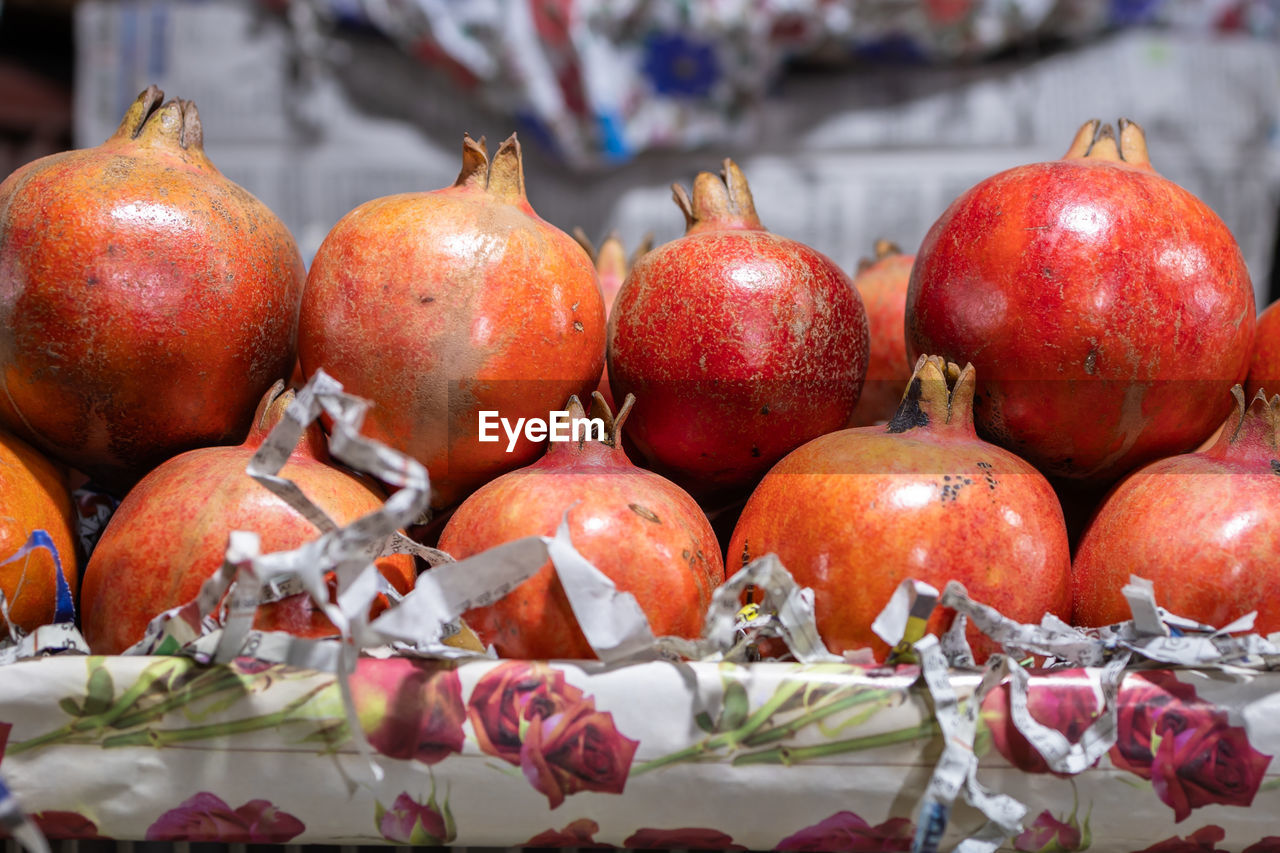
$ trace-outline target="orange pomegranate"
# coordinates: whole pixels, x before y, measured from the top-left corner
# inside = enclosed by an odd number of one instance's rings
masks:
[[[482,140],[464,139],[462,172],[453,186],[429,192],[402,193],[369,201],[345,215],[328,234],[312,262],[301,311],[299,342],[302,370],[308,377],[321,367],[340,381],[346,390],[375,402],[365,421],[366,433],[418,459],[430,471],[433,510],[448,508],[490,479],[536,459],[544,445],[522,432],[511,447],[505,436],[482,442],[479,413],[490,410],[513,425],[518,419],[545,418],[572,394],[586,394],[597,385],[604,362],[604,305],[592,260],[570,236],[540,218],[526,199],[520,147],[514,135],[503,143],[490,162]]]
[[[733,568],[772,551],[800,584],[814,589],[817,629],[828,647],[836,654],[869,646],[881,661],[889,649],[873,632],[870,625],[903,579],[914,578],[942,589],[950,579],[963,583],[973,597],[1022,622],[1038,622],[1045,612],[1070,618],[1070,555],[1062,509],[1049,482],[1031,465],[1010,452],[977,438],[973,417],[975,372],[930,355],[919,359],[900,406],[887,425],[849,429],[821,436],[796,449],[770,470],[748,500],[729,545]],[[980,660],[999,648],[970,625],[967,636]],[[952,610],[938,607],[928,622],[930,632],[943,632],[955,617]]]
[[[572,543],[579,552],[623,590],[633,593],[656,635],[700,636],[713,589],[724,581],[724,565],[709,522],[692,497],[672,482],[630,462],[619,435],[635,397],[628,396],[615,419],[597,392],[591,413],[605,424],[604,438],[551,443],[546,455],[532,465],[503,475],[475,492],[455,512],[441,534],[439,547],[459,559],[524,536],[554,534],[566,510]],[[504,657],[589,659],[595,656],[577,624],[551,562],[494,604],[466,612],[465,619],[478,636]],[[566,406],[570,418],[584,418],[583,408],[575,396]]]
[[[914,256],[902,253],[897,245],[887,240],[877,240],[874,246],[874,258],[861,260],[853,281],[866,309],[870,332],[870,345],[866,377],[861,394],[850,418],[849,426],[862,426],[885,422],[893,415],[900,401],[903,388],[912,375],[912,364],[908,355],[904,330],[906,298]]]
[[[163,93],[152,85],[132,104],[114,135],[98,147],[50,155],[19,168],[0,185],[0,409],[0,424],[119,493],[166,458],[195,447],[239,441],[246,433],[257,402],[276,379],[287,376],[294,359],[297,315],[306,271],[291,234],[265,205],[220,173],[203,151],[201,125],[195,105],[182,99],[162,103]]]
[[[0,562],[8,560],[26,545],[33,531],[44,530],[58,553],[68,590],[74,596],[78,583],[78,565],[75,544],[75,515],[64,472],[29,445],[11,434],[0,431]],[[53,556],[45,548],[34,548],[26,555],[0,566],[0,589],[4,593],[13,625],[28,631],[53,621],[57,606],[57,573]]]
[[[1213,446],[1164,458],[1136,470],[1113,488],[1086,528],[1073,565],[1073,624],[1094,627],[1128,619],[1130,611],[1122,591],[1133,574],[1153,581],[1157,603],[1174,614],[1221,627],[1251,611],[1258,611],[1254,629],[1264,636],[1280,630],[1280,454],[1280,396],[1269,397],[1263,387],[1248,401],[1240,385],[1231,389],[1236,406]]]
[[[163,611],[190,601],[223,561],[230,531],[245,530],[259,533],[263,553],[292,549],[316,538],[320,531],[308,520],[245,473],[248,462],[280,419],[294,395],[280,380],[263,398],[246,441],[237,447],[198,448],[168,460],[141,480],[122,500],[87,563],[82,592],[82,620],[85,639],[96,654],[117,654],[141,639],[150,620]],[[373,486],[331,464],[323,433],[317,421],[305,430],[279,475],[294,482],[340,526],[376,509],[384,499]],[[335,628],[304,592],[259,607],[253,624],[257,629],[285,631],[303,636],[327,636]],[[400,554],[377,559],[378,569],[399,592],[408,592],[416,578],[413,557]]]

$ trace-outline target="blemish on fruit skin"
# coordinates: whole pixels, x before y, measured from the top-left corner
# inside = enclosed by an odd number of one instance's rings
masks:
[[[913,428],[926,426],[929,422],[929,417],[920,406],[922,387],[920,377],[913,377],[909,386],[908,391],[898,409],[887,425],[887,432],[892,433],[901,433]]]
[[[424,296],[419,297],[418,301],[422,304],[427,304],[431,303],[435,301],[435,297],[429,296],[424,295]]]
[[[1280,475],[1280,460],[1272,459],[1270,462],[1270,466],[1274,474]]]
[[[573,326],[574,330],[578,332],[584,332],[584,325],[579,321],[574,321]]]
[[[658,524],[662,523],[659,517],[651,510],[637,503],[629,503],[628,506],[632,511],[649,521]]]
[[[1091,348],[1085,359],[1083,368],[1087,375],[1094,375],[1096,372],[1096,365],[1098,356],[1098,352],[1096,348]]]

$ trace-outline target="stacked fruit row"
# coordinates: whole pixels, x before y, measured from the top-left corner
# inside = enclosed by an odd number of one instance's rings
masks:
[[[1217,624],[1266,604],[1274,559],[1278,402],[1231,395],[1257,358],[1264,380],[1274,340],[1256,336],[1253,288],[1232,234],[1203,203],[1153,171],[1137,124],[1086,124],[1063,160],[1011,169],[974,186],[944,212],[913,257],[883,244],[854,280],[818,251],[765,230],[742,172],[732,161],[674,191],[687,234],[626,261],[618,241],[584,247],[537,215],[526,198],[521,150],[513,135],[490,157],[484,140],[464,139],[462,173],[450,188],[373,199],[338,221],[306,271],[288,230],[256,199],[221,175],[203,152],[196,107],[150,88],[104,145],[34,161],[0,183],[0,417],[16,462],[3,475],[9,576],[0,578],[13,624],[26,630],[54,617],[57,551],[70,589],[79,582],[65,470],[122,500],[83,568],[81,623],[94,651],[120,652],[138,640],[152,616],[191,599],[221,562],[229,530],[256,530],[266,551],[293,548],[316,535],[317,527],[246,478],[243,469],[292,398],[285,386],[323,370],[372,403],[364,432],[422,461],[432,478],[431,511],[411,534],[459,559],[520,536],[551,533],[566,510],[575,547],[639,601],[657,633],[697,637],[712,590],[743,563],[771,551],[815,594],[820,633],[835,652],[877,645],[869,624],[902,578],[964,582],[973,595],[1026,622],[1049,612],[1087,625],[1125,617],[1119,590],[1131,571],[1153,577],[1166,607]],[[522,657],[590,657],[552,567],[465,620],[502,655]],[[340,525],[370,511],[383,496],[378,484],[334,466],[319,423],[301,437],[282,475],[293,479]],[[256,626],[317,637],[333,629],[306,593],[280,594],[259,608]],[[422,567],[400,554],[377,563],[392,588],[405,593]],[[52,534],[53,548],[19,548],[35,528]],[[1197,455],[1190,452],[1226,423],[1220,438]]]

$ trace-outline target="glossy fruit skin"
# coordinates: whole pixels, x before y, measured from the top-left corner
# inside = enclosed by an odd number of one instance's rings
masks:
[[[34,530],[42,529],[47,532],[57,551],[70,592],[75,595],[79,581],[76,541],[76,515],[64,472],[32,447],[11,434],[0,431],[0,561],[8,559],[23,547]],[[26,556],[0,567],[0,582],[13,624],[27,632],[54,621],[57,603],[56,567],[52,555],[44,548],[36,548]]]
[[[1254,344],[1248,375],[1245,384],[1246,398],[1252,397],[1261,388],[1265,387],[1273,393],[1280,393],[1280,300],[1270,304],[1258,314]]]
[[[1062,513],[1049,482],[1024,460],[977,437],[967,401],[952,405],[952,422],[946,422],[946,394],[939,371],[924,375],[919,368],[902,407],[910,407],[913,394],[928,422],[897,413],[890,425],[853,428],[820,436],[788,455],[767,474],[749,498],[729,544],[730,571],[769,552],[776,553],[799,584],[814,589],[817,629],[829,650],[837,654],[869,646],[882,662],[890,648],[871,631],[871,625],[902,580],[913,577],[941,590],[950,579],[962,582],[972,597],[1017,620],[1036,623],[1047,610],[1065,619],[1070,614],[1068,541]],[[999,649],[969,625],[967,637],[979,660]],[[927,624],[931,634],[944,632],[955,616],[951,609],[937,608]],[[952,400],[972,392],[971,378],[967,391],[957,390]]]
[[[638,398],[627,432],[651,467],[669,476],[696,495],[753,484],[778,459],[810,438],[843,427],[859,395],[866,369],[869,342],[866,314],[848,276],[829,258],[806,245],[765,231],[751,208],[749,216],[718,210],[701,219],[695,212],[685,236],[651,250],[636,261],[622,287],[609,320],[608,373],[615,396],[630,393]],[[697,206],[699,191],[715,177],[703,172],[695,185],[693,205]]]
[[[513,423],[518,418],[546,418],[572,394],[586,394],[596,386],[604,361],[604,306],[592,261],[571,237],[540,218],[524,197],[523,184],[498,186],[497,171],[502,162],[519,171],[519,149],[512,137],[493,158],[494,175],[486,184],[484,151],[469,139],[463,173],[455,186],[433,191],[400,194],[369,201],[342,217],[323,242],[311,265],[300,320],[300,359],[307,377],[320,367],[343,383],[345,390],[375,402],[365,421],[365,433],[415,457],[429,469],[434,510],[453,506],[477,487],[506,471],[533,462],[544,446],[523,437],[509,454],[506,439],[491,443],[478,442],[479,411],[494,410]]]
[[[907,382],[912,374],[912,363],[908,355],[904,332],[906,296],[914,257],[886,247],[884,255],[869,263],[854,276],[853,283],[862,300],[869,324],[870,344],[866,377],[856,406],[850,418],[848,426],[865,426],[888,421],[896,410]]]
[[[553,535],[567,509],[572,545],[621,589],[633,593],[656,634],[699,638],[713,589],[724,581],[724,565],[711,526],[694,500],[671,481],[631,463],[620,443],[585,442],[580,447],[575,443],[552,443],[546,455],[532,465],[501,476],[478,490],[457,509],[442,533],[438,546],[458,559],[527,535]],[[485,644],[493,644],[501,657],[536,659],[591,659],[595,656],[578,626],[551,562],[493,605],[468,611],[463,618]]]
[[[261,394],[290,370],[296,346],[296,321],[306,271],[293,239],[281,221],[257,199],[219,173],[203,151],[195,106],[178,100],[159,106],[163,94],[153,87],[139,96],[115,135],[98,147],[50,155],[18,169],[0,185],[0,381],[0,422],[52,456],[93,476],[98,483],[120,493],[158,463],[186,449],[242,440]]]
[[[929,231],[918,252],[908,291],[906,329],[911,353],[939,353],[952,360],[973,362],[981,379],[975,411],[980,433],[1032,462],[1050,476],[1106,485],[1144,462],[1195,447],[1227,416],[1230,386],[1244,379],[1254,334],[1254,295],[1244,260],[1229,230],[1203,202],[1146,166],[1088,156],[1072,156],[1062,160],[1017,167],[984,180],[956,199]]]
[[[248,462],[281,416],[293,393],[280,394],[282,381],[264,397],[251,433],[241,446],[195,449],[167,461],[142,479],[125,497],[110,520],[88,562],[82,588],[82,620],[84,637],[95,654],[117,654],[141,639],[150,620],[159,613],[194,599],[203,583],[222,565],[230,531],[245,530],[259,533],[262,553],[293,549],[320,536],[314,525],[245,473]],[[293,481],[340,526],[377,509],[385,498],[373,486],[331,464],[323,432],[315,422],[304,433],[279,475]],[[312,637],[334,635],[335,628],[304,592],[258,608],[253,627]],[[411,590],[416,574],[412,556],[399,554],[377,559],[377,567],[400,593]]]
[[[1264,636],[1280,629],[1280,464],[1275,428],[1280,402],[1257,395],[1246,410],[1242,393],[1234,416],[1228,420],[1217,443],[1204,450],[1158,460],[1132,473],[1114,488],[1086,530],[1075,558],[1073,586],[1074,623],[1084,626],[1099,626],[1130,619],[1130,610],[1121,592],[1132,573],[1152,581],[1157,603],[1174,614],[1219,627],[1257,609],[1256,631]]]

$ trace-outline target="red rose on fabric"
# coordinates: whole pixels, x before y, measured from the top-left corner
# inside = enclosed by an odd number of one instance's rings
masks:
[[[624,841],[623,846],[627,849],[693,849],[745,851],[746,847],[734,843],[730,836],[718,830],[703,828],[680,828],[676,829],[640,829]]]
[[[473,691],[467,706],[478,743],[484,752],[519,766],[532,786],[547,796],[551,809],[562,804],[566,796],[584,790],[608,793],[622,793],[638,742],[618,733],[610,713],[597,711],[592,697],[584,697],[581,690],[564,682],[564,674],[543,663],[512,661],[499,664],[482,677]]]
[[[1208,825],[1185,837],[1171,837],[1155,844],[1136,853],[1227,853],[1217,848],[1217,844],[1224,840],[1225,832],[1222,828],[1214,825]]]
[[[500,663],[483,676],[474,689],[468,702],[468,712],[480,746],[484,752],[519,766],[523,739],[523,721],[553,716],[580,702],[583,696],[582,690],[566,683],[562,672],[540,662],[507,661]]]
[[[1266,836],[1243,850],[1242,853],[1280,853],[1280,836]]]
[[[370,744],[376,751],[391,758],[434,764],[462,750],[465,738],[463,727],[466,716],[460,679],[456,671],[438,663],[402,658],[360,659],[350,678],[351,690],[358,718]]]
[[[1134,675],[1120,691],[1118,740],[1110,752],[1111,761],[1119,768],[1151,780],[1157,796],[1174,810],[1176,822],[1186,819],[1194,808],[1211,804],[1250,806],[1272,757],[1258,752],[1250,745],[1244,728],[1230,725],[1225,711],[1198,698],[1193,686],[1179,681],[1172,672],[1159,671]]]
[[[801,830],[785,838],[774,847],[778,850],[803,851],[830,851],[836,853],[847,851],[874,853],[910,850],[914,839],[914,828],[910,819],[895,817],[875,826],[870,825],[858,815],[848,811],[841,811],[810,827]]]
[[[45,811],[31,815],[37,826],[48,839],[66,839],[89,840],[102,838],[95,822],[76,812],[66,811]]]
[[[596,842],[592,836],[600,830],[597,822],[588,818],[580,818],[570,823],[562,830],[547,830],[534,836],[519,846],[526,847],[541,847],[558,849],[565,848],[612,848],[613,845]]]
[[[375,816],[379,831],[383,838],[391,842],[403,844],[437,846],[453,841],[457,834],[449,817],[447,803],[442,813],[438,807],[432,794],[427,803],[418,803],[405,791],[398,796],[389,810],[379,804]]]
[[[50,810],[29,815],[43,835],[50,840],[65,840],[72,839],[83,840],[102,839],[95,822],[76,812]],[[10,833],[0,826],[0,838],[11,838]]]
[[[1067,669],[1035,676],[1030,682],[1027,701],[1028,711],[1037,722],[1061,732],[1071,744],[1078,743],[1083,734],[1101,712],[1099,696],[1086,671],[1081,669]],[[1015,726],[1010,712],[1010,686],[1006,681],[986,695],[983,703],[981,715],[991,734],[996,749],[1013,766],[1027,773],[1052,773],[1044,759]]]
[[[1061,821],[1054,817],[1050,811],[1046,810],[1039,815],[1029,828],[1015,839],[1014,846],[1016,850],[1031,853],[1048,850],[1061,851],[1075,851],[1081,849],[1082,835],[1080,828],[1072,822]]]
[[[237,843],[283,843],[294,838],[305,830],[304,824],[294,816],[282,811],[265,800],[252,800],[234,809],[213,793],[203,792],[193,796],[175,808],[163,814],[148,829],[144,838],[149,841],[183,841]]]

